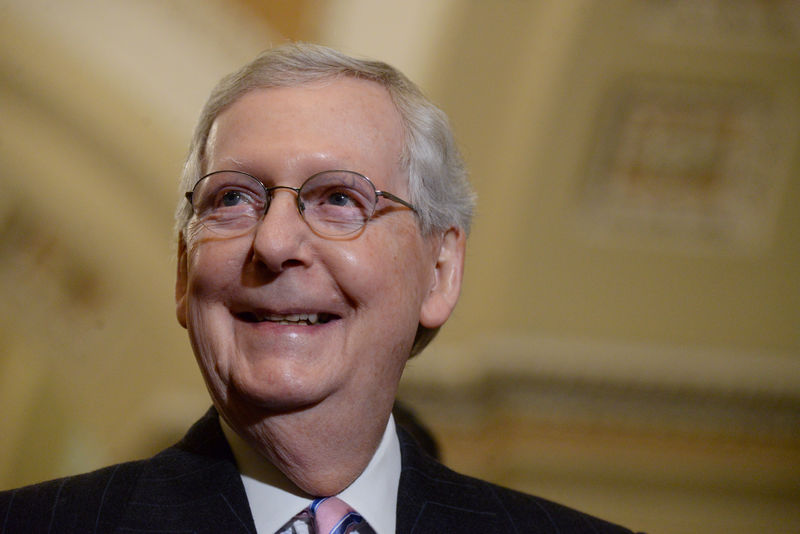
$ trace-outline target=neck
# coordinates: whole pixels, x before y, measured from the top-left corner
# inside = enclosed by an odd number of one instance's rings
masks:
[[[324,402],[309,408],[282,414],[266,413],[251,413],[243,419],[219,410],[238,436],[231,436],[232,428],[225,429],[234,449],[241,469],[258,469],[257,474],[268,479],[274,485],[295,493],[311,496],[325,496],[336,495],[346,488],[363,472],[379,445],[387,424],[391,406],[387,407],[384,418],[370,417],[360,416],[350,406],[343,410]],[[265,459],[277,469],[278,473],[268,467],[254,467]],[[250,449],[242,452],[242,444],[234,445],[237,437]]]

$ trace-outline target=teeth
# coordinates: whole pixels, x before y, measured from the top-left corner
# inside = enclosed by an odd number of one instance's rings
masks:
[[[308,314],[304,313],[300,314],[276,315],[268,315],[263,317],[259,317],[259,321],[266,321],[275,322],[282,325],[302,324],[309,325],[313,325],[319,323],[319,315],[315,313]]]

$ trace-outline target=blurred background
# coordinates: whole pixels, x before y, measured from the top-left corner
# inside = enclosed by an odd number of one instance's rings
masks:
[[[425,353],[410,362],[400,396],[434,432],[447,464],[467,473],[569,504],[605,518],[654,533],[800,532],[800,3],[796,0],[407,0],[399,3],[362,0],[105,0],[0,0],[0,489],[149,455],[176,440],[210,404],[185,335],[174,318],[172,213],[178,197],[177,180],[195,119],[214,82],[264,49],[291,40],[311,40],[392,63],[408,74],[450,115],[480,197],[461,302],[449,324]]]

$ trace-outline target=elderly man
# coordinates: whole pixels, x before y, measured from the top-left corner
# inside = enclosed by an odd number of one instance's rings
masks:
[[[388,534],[394,532],[622,532],[626,530],[555,504],[453,473],[432,459],[394,422],[390,412],[406,360],[421,350],[450,316],[459,295],[473,197],[445,116],[403,75],[383,63],[357,60],[317,45],[289,45],[269,51],[218,84],[202,113],[183,176],[185,193],[178,208],[177,319],[187,331],[214,406],[177,445],[152,458],[0,495],[0,524],[5,532],[344,532]]]

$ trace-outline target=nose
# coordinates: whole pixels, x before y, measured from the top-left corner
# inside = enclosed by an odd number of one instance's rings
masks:
[[[256,228],[253,244],[253,261],[265,265],[271,272],[278,273],[291,266],[307,264],[310,256],[307,250],[307,241],[309,229],[299,212],[297,206],[296,191],[288,188],[277,188],[271,191],[272,199],[266,212]]]

